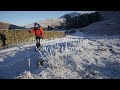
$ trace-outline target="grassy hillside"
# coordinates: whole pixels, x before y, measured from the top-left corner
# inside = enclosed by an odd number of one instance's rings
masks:
[[[25,42],[32,42],[35,37],[36,36],[32,33],[29,33],[29,30],[0,30],[0,34],[6,35],[5,36],[7,40],[6,41],[7,46],[8,45],[12,45]],[[45,31],[44,34],[45,35],[44,38],[47,39],[59,37],[63,37],[65,34],[65,32],[63,31]],[[0,47],[2,45],[2,41],[0,39]],[[0,37],[1,39],[1,35]]]
[[[120,11],[101,11],[100,13],[101,15],[104,19],[101,21],[93,23],[87,26],[80,29],[80,31],[85,32],[83,33],[94,35],[92,34],[97,35],[120,35]]]

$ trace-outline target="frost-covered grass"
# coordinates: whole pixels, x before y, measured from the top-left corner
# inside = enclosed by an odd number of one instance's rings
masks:
[[[6,78],[25,79],[119,79],[120,77],[120,69],[119,71],[120,65],[120,39],[116,39],[103,38],[105,39],[98,38],[86,39],[86,37],[82,36],[75,36],[76,34],[72,36],[67,36],[63,38],[60,38],[49,42],[44,42],[44,50],[39,52],[34,52],[34,45],[30,47],[24,47],[23,49],[19,49],[15,51],[5,53],[1,53],[0,58],[0,78]],[[38,62],[43,61],[41,60],[45,60],[42,65],[37,66]],[[67,38],[67,42],[66,44],[66,40]],[[67,50],[66,48],[67,45]]]

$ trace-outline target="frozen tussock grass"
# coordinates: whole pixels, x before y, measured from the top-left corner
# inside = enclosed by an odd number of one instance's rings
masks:
[[[120,65],[120,39],[109,39],[109,37],[105,38],[95,38],[97,37],[90,38],[84,37],[80,38],[79,36],[67,36],[63,38],[60,38],[59,38],[55,40],[51,41],[51,43],[47,43],[43,46],[47,48],[42,51],[38,52],[34,52],[34,48],[33,47],[29,48],[28,47],[21,49],[9,49],[7,53],[5,52],[1,52],[0,57],[0,78],[7,78],[26,79],[120,79],[120,69],[119,71]],[[61,40],[64,39],[65,43]],[[68,40],[66,44],[66,39]],[[78,41],[81,40],[83,41]]]
[[[66,50],[65,48],[62,52],[58,51],[54,53],[56,54],[50,56],[46,58],[46,62],[43,66],[38,68],[35,72],[37,72],[34,74],[30,74],[33,76],[31,78],[37,79],[35,78],[48,79],[112,79],[120,78],[120,69],[119,71],[120,65],[120,53],[119,40],[116,40],[112,42],[112,40],[94,39],[96,40],[89,40],[86,42],[79,42],[73,43],[69,42],[67,43],[68,47],[67,52],[67,57],[66,54]],[[26,75],[23,74],[22,77],[27,79]],[[38,70],[41,69],[42,67],[42,70]],[[115,45],[114,43],[115,41]]]

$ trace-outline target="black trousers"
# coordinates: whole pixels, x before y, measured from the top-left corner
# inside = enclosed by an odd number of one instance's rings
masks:
[[[41,36],[36,36],[36,47],[39,48],[40,46],[40,42]]]

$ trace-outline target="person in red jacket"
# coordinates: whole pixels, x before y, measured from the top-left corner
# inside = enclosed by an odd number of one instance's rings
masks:
[[[40,44],[40,39],[43,39],[44,35],[44,32],[41,26],[39,25],[41,24],[35,23],[34,22],[34,26],[33,30],[30,31],[33,33],[35,33],[36,39],[36,46],[39,50],[40,49],[41,43]]]

